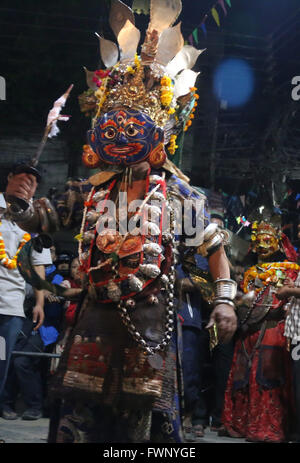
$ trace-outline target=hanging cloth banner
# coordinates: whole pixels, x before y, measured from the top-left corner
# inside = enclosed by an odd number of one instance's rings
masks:
[[[194,39],[197,45],[199,43],[198,34],[198,30],[197,28],[195,29],[194,30],[192,34]]]
[[[227,16],[227,12],[226,8],[224,4],[224,0],[218,0],[218,2],[221,6],[224,12],[224,15]]]
[[[230,8],[231,6],[231,0],[226,0],[226,2],[229,6]]]
[[[201,27],[202,30],[206,38],[207,34],[207,30],[204,22],[203,22],[200,27]]]
[[[216,9],[213,7],[211,10],[212,15],[218,26],[219,28],[220,26],[220,22],[219,15]]]

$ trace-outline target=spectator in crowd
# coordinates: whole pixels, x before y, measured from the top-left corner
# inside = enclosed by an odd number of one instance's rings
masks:
[[[61,336],[56,345],[54,352],[57,354],[61,355],[63,351],[70,333],[75,322],[76,314],[76,310],[78,306],[77,302],[66,301],[64,305],[65,311],[64,310],[65,316]],[[69,288],[81,288],[83,284],[83,275],[80,269],[79,257],[74,257],[71,262],[70,271],[70,275],[67,279],[62,282],[62,285]],[[52,359],[50,369],[50,373],[53,374],[56,370],[60,359]]]
[[[188,264],[186,260],[185,265],[180,263],[177,267],[177,285],[179,308],[179,316],[182,326],[182,344],[183,348],[182,363],[184,387],[184,395],[185,417],[183,425],[186,438],[203,437],[204,433],[204,423],[201,418],[194,416],[194,412],[197,407],[199,408],[200,392],[203,382],[203,373],[205,349],[205,344],[209,333],[203,333],[202,326],[202,306],[203,302],[199,290],[191,277],[190,268],[186,268]],[[202,266],[207,270],[208,265],[205,259],[200,257]]]
[[[8,372],[9,364],[11,356],[18,334],[22,328],[24,319],[24,311],[23,306],[25,295],[25,282],[18,270],[16,264],[18,252],[21,248],[31,237],[21,229],[11,219],[8,213],[6,198],[11,194],[16,192],[22,197],[28,201],[31,199],[35,192],[37,185],[36,177],[30,174],[21,173],[21,174],[16,173],[16,166],[12,170],[8,177],[8,182],[5,193],[0,195],[0,254],[1,258],[0,263],[0,336],[5,340],[5,351],[0,360],[0,402],[2,405],[3,399],[3,392]],[[42,291],[36,291],[36,302],[32,312],[35,332],[42,326],[44,318],[43,303],[44,305],[44,295]],[[43,279],[44,275],[44,265],[51,264],[51,257],[48,250],[44,250],[42,253],[32,252],[32,260],[36,271]]]
[[[18,354],[12,357],[6,382],[3,395],[3,408],[2,417],[7,420],[14,420],[18,418],[15,407],[19,391],[26,408],[22,416],[22,420],[36,420],[42,417],[43,395],[41,373],[41,358],[37,357]],[[44,344],[40,335],[39,330],[34,330],[34,324],[32,318],[32,310],[35,305],[35,301],[34,292],[30,285],[26,285],[26,297],[24,307],[26,318],[23,319],[23,325],[16,342],[14,351],[28,353],[30,352],[35,353],[44,351]]]
[[[46,291],[45,296],[46,301],[45,306],[45,321],[40,331],[46,347],[52,345],[57,341],[64,317],[64,300],[61,298],[53,294]],[[52,261],[55,263],[46,268],[46,280],[53,284],[61,285],[65,279],[69,277],[71,257],[65,252],[57,254],[55,246],[51,246],[51,251]]]
[[[63,328],[65,313],[65,300],[45,290],[45,319],[44,324],[40,331],[45,347],[46,353],[56,353],[56,345]],[[55,245],[50,248],[52,259],[54,263],[46,268],[46,278],[51,284],[64,285],[68,276],[69,278],[71,257],[66,251],[58,254]],[[42,378],[44,395],[47,404],[47,388],[49,373],[51,373],[51,367],[52,361],[48,359],[44,359],[42,363]]]
[[[182,323],[183,341],[183,369],[185,392],[185,401],[186,411],[185,428],[188,438],[192,439],[204,436],[205,428],[210,425],[212,431],[219,431],[222,426],[221,418],[227,381],[233,357],[234,343],[233,339],[228,343],[219,343],[213,328],[209,331],[205,329],[209,321],[211,310],[209,304],[211,296],[207,291],[210,286],[207,261],[203,257],[197,256],[196,271],[186,260],[184,265],[177,269],[180,280],[181,299],[182,299],[180,314]],[[224,230],[224,216],[221,211],[211,211],[211,223],[215,223]],[[203,293],[203,281],[206,280],[206,289]],[[198,285],[201,280],[202,285]],[[189,271],[186,266],[189,265]]]
[[[56,259],[55,263],[56,265],[57,271],[64,279],[68,279],[70,277],[71,267],[71,263],[73,259],[73,254],[69,253],[70,252],[64,250],[58,253]]]
[[[71,262],[70,273],[70,278],[64,281],[65,286],[72,288],[81,288],[83,284],[83,275],[80,269],[80,265],[79,258],[75,257]],[[71,327],[74,325],[77,305],[77,302],[66,302],[67,306],[65,316],[67,325]]]
[[[44,397],[46,396],[46,386],[49,367],[49,361],[44,359],[34,357],[18,355],[12,360],[7,382],[5,387],[4,400],[3,418],[10,420],[18,418],[18,414],[14,410],[18,389],[20,389],[21,394],[27,408],[22,416],[23,420],[36,420],[42,417]],[[45,316],[43,325],[36,331],[32,331],[32,319],[29,307],[28,318],[24,320],[23,327],[16,345],[16,350],[24,352],[51,352],[58,338],[64,314],[64,301],[50,293],[46,292],[45,299],[44,310]],[[65,279],[59,272],[55,264],[58,264],[64,267],[65,264],[69,265],[70,257],[65,255],[56,257],[56,250],[53,245],[50,250],[52,259],[55,263],[46,267],[45,273],[47,281],[57,284],[61,284]],[[27,300],[27,306],[32,299],[30,297]]]

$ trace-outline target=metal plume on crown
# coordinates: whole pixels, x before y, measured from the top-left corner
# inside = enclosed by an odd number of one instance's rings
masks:
[[[100,116],[114,108],[123,106],[141,111],[149,115],[154,122],[165,131],[165,145],[169,142],[172,134],[176,134],[190,124],[189,118],[198,98],[194,85],[199,73],[191,71],[202,51],[185,44],[181,33],[181,23],[173,26],[180,14],[182,7],[181,0],[151,0],[150,9],[150,20],[145,39],[138,56],[137,52],[141,36],[140,31],[136,28],[134,14],[132,10],[119,0],[112,0],[109,22],[112,30],[116,36],[118,44],[99,36],[101,57],[106,69],[93,72],[86,69],[87,82],[90,90],[79,98],[82,111],[86,113],[90,111],[93,117],[93,127]],[[93,109],[93,99],[96,104]]]

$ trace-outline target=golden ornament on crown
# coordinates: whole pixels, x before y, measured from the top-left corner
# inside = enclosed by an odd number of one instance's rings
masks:
[[[136,27],[133,11],[122,2],[118,0],[112,0],[112,5],[109,22],[110,26],[116,37],[117,43],[98,36],[100,43],[101,58],[107,70],[89,71],[85,69],[89,89],[93,90],[97,101],[93,121],[93,127],[102,115],[116,108],[127,107],[147,114],[165,133],[164,145],[168,144],[172,135],[177,135],[191,125],[193,107],[197,105],[194,85],[199,73],[192,70],[199,56],[205,50],[198,50],[190,45],[184,45],[184,41],[181,31],[181,22],[175,24],[182,10],[181,0],[150,0],[150,20],[144,42],[140,47],[140,57],[137,51],[140,43],[141,33]],[[81,106],[84,113],[92,107],[91,94],[86,92],[81,98]]]

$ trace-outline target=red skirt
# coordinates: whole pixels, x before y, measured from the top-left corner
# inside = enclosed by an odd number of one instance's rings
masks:
[[[231,437],[242,437],[252,441],[267,442],[281,442],[285,441],[294,418],[291,360],[290,355],[286,348],[286,339],[283,335],[284,329],[284,321],[280,321],[275,327],[267,328],[259,348],[253,354],[251,366],[247,363],[259,336],[259,332],[246,336],[243,340],[247,355],[242,345],[242,339],[238,340],[235,347],[233,362],[228,381],[225,398],[222,420],[226,430]]]

